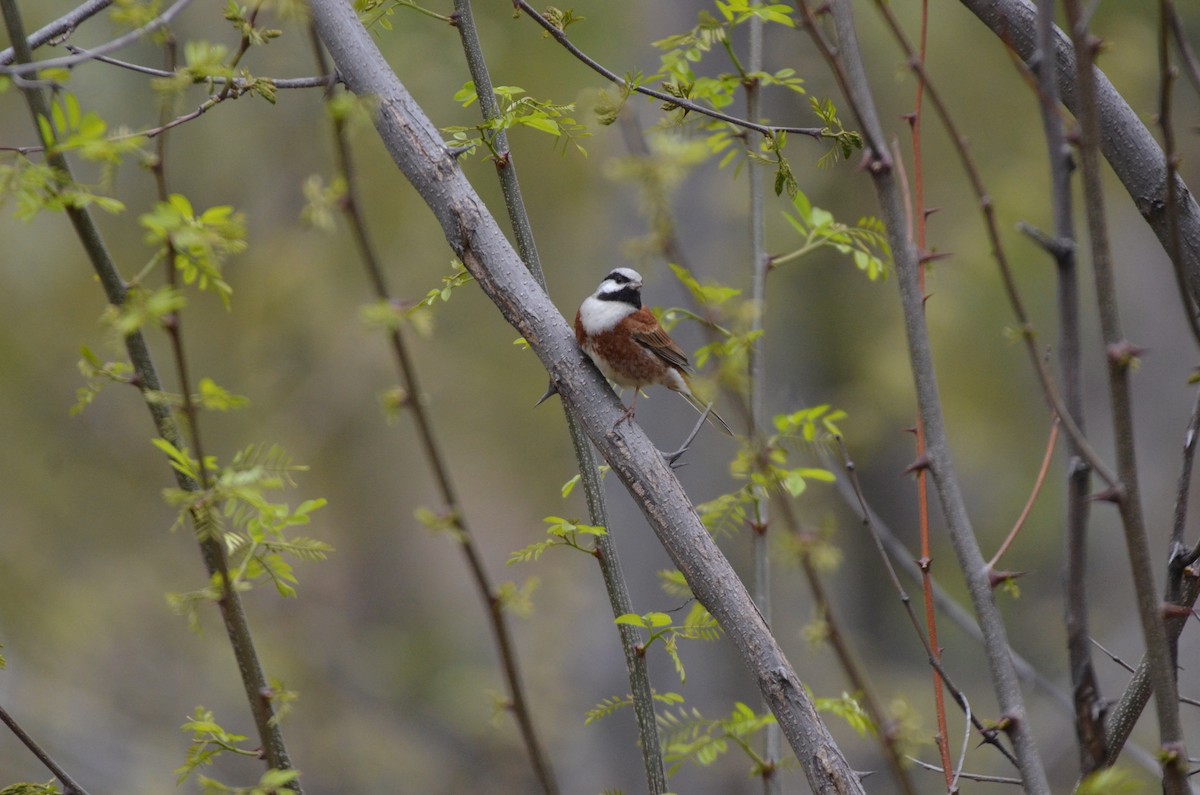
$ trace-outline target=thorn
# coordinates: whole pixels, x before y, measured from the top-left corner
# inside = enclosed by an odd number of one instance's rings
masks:
[[[467,147],[447,147],[446,152],[453,160],[457,161],[458,158],[472,150],[473,147],[465,146]]]
[[[920,264],[924,264],[935,261],[948,258],[953,256],[953,252],[924,252],[919,255],[918,262]]]
[[[533,407],[535,408],[539,406],[551,397],[559,393],[556,384],[551,378],[546,391],[538,400]]]
[[[934,294],[932,293],[925,293],[922,298],[922,308],[924,309],[925,305],[928,301]]]
[[[940,212],[942,208],[938,207],[928,208],[924,210],[924,215],[926,219],[938,212]]]
[[[909,112],[907,113],[901,114],[900,118],[905,121],[911,126],[915,126],[917,119],[915,112]]]
[[[989,569],[988,574],[989,582],[990,586],[993,590],[1003,584],[1023,576],[1028,572],[1022,571],[994,570]]]
[[[1121,501],[1121,491],[1116,487],[1111,487],[1102,491],[1094,493],[1087,498],[1094,502],[1107,502],[1117,504]]]
[[[1145,349],[1135,345],[1125,340],[1109,345],[1106,352],[1109,361],[1121,368],[1126,368],[1135,365],[1140,356],[1145,353]]]
[[[1187,618],[1194,615],[1194,611],[1186,606],[1172,603],[1164,603],[1162,607],[1163,616],[1167,619],[1178,618]]]
[[[905,475],[931,468],[931,460],[927,454],[921,453],[903,472]]]
[[[922,557],[916,560],[917,565],[923,573],[927,573],[930,571],[932,563],[932,559],[928,557]]]
[[[916,426],[910,426],[912,427],[907,427],[900,429],[902,433],[908,433],[916,436],[918,430]]]

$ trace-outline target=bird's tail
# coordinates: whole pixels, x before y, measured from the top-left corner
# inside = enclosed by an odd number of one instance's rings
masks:
[[[722,417],[713,409],[711,404],[707,404],[689,392],[683,392],[678,392],[697,410],[703,414],[707,412],[706,417],[709,422],[729,436],[735,436],[734,432]]]

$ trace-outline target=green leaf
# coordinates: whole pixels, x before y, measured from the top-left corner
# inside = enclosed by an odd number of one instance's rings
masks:
[[[210,378],[204,376],[199,383],[199,393],[197,402],[202,408],[217,411],[228,411],[243,408],[249,404],[248,398],[230,393],[222,387],[218,385]]]
[[[525,116],[518,119],[518,123],[531,128],[557,136],[561,135],[561,131],[558,124],[552,119],[540,116]]]
[[[648,628],[646,621],[642,616],[630,613],[619,616],[614,619],[615,625],[626,625],[635,626],[643,628]]]
[[[151,443],[167,455],[173,468],[187,477],[198,480],[199,464],[196,460],[191,458],[186,452],[179,449],[166,439],[158,438],[152,438]]]

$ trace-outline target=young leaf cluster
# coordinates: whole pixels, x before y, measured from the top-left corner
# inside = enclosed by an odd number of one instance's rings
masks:
[[[605,699],[585,714],[585,725],[589,725],[622,709],[633,706],[632,694],[623,696],[613,696]],[[661,694],[653,692],[652,697],[655,702],[667,705],[669,707],[682,704],[684,700],[682,696],[672,692]]]
[[[218,756],[228,753],[254,759],[259,757],[259,750],[243,747],[248,737],[227,731],[215,719],[213,712],[203,707],[198,707],[180,729],[192,736],[191,744],[184,764],[176,771],[177,783],[181,784],[200,768],[210,766]],[[200,774],[196,776],[205,795],[286,795],[295,791],[288,786],[299,778],[299,772],[295,770],[272,770],[265,771],[254,787],[231,787]]]
[[[857,699],[847,693],[843,693],[840,698],[821,698],[813,697],[814,707],[819,711],[839,717],[861,736],[876,735],[878,730]]]
[[[872,282],[886,277],[891,265],[891,251],[882,222],[874,217],[861,217],[854,227],[837,221],[830,212],[812,205],[804,193],[797,191],[793,197],[795,214],[784,212],[783,217],[801,238],[800,246],[789,253],[773,257],[771,267],[777,267],[821,248],[831,248],[841,254],[851,256],[857,268],[863,271]]]
[[[717,622],[699,602],[694,602],[683,623],[677,625],[670,614],[661,612],[653,612],[642,615],[626,614],[617,617],[614,621],[617,625],[635,626],[647,630],[650,634],[642,645],[642,649],[648,649],[656,642],[661,642],[673,663],[682,683],[686,682],[686,672],[678,650],[678,641],[683,640],[714,641],[720,637],[721,631]]]
[[[607,531],[604,527],[588,525],[558,516],[550,516],[543,519],[548,526],[546,530],[547,538],[512,553],[506,565],[510,565],[537,560],[550,548],[563,546],[572,548],[590,555],[594,550],[590,546],[585,546],[581,543],[583,538],[606,535]]]
[[[107,188],[111,187],[116,167],[127,155],[137,154],[144,163],[148,157],[144,149],[146,137],[121,131],[113,137],[109,137],[107,123],[97,114],[91,111],[83,112],[75,95],[64,92],[50,104],[50,117],[38,117],[39,132],[49,151],[59,153],[74,152],[90,162],[102,163],[105,167],[101,184]]]
[[[125,361],[101,361],[99,357],[84,345],[81,349],[81,358],[78,363],[78,368],[87,382],[84,386],[77,388],[75,405],[69,410],[72,416],[78,415],[91,403],[105,386],[110,383],[130,384],[133,374],[133,367]]]
[[[179,270],[186,284],[195,284],[201,291],[212,291],[220,297],[225,306],[229,308],[232,288],[222,277],[222,264],[230,256],[246,249],[246,228],[244,215],[225,205],[212,207],[196,215],[189,200],[180,194],[172,194],[167,201],[159,202],[152,211],[141,216],[139,222],[147,230],[146,243],[158,249],[151,264],[167,259]]]
[[[178,528],[190,514],[194,519],[197,532],[221,541],[228,551],[229,587],[245,589],[260,581],[270,581],[283,597],[295,596],[296,578],[288,558],[306,561],[322,561],[332,549],[328,544],[308,537],[289,535],[293,529],[311,523],[311,514],[326,504],[324,499],[305,500],[294,509],[285,503],[273,502],[267,498],[268,492],[295,485],[293,475],[307,468],[294,464],[292,458],[276,445],[253,445],[239,452],[228,466],[219,467],[214,457],[208,457],[202,466],[187,452],[160,438],[152,441],[168,458],[173,468],[194,483],[209,483],[207,488],[194,490],[175,488],[166,489],[163,494],[169,503],[179,509]],[[202,602],[221,596],[223,584],[218,573],[207,588],[196,592],[168,597],[173,607],[186,615],[194,629],[199,621],[195,611]]]
[[[562,145],[564,154],[569,146],[574,146],[579,153],[586,156],[586,151],[579,141],[590,136],[585,126],[577,122],[571,115],[575,110],[575,104],[557,104],[532,98],[523,88],[515,86],[495,86],[493,92],[500,108],[499,116],[478,125],[468,126],[450,126],[442,129],[451,137],[448,145],[469,155],[480,145],[486,146],[493,158],[500,158],[493,141],[495,134],[516,127],[524,127],[551,135]],[[454,99],[466,109],[479,100],[473,81],[469,81],[455,94]]]
[[[0,202],[12,196],[16,201],[15,216],[24,221],[29,221],[42,211],[61,212],[69,208],[80,209],[93,206],[112,214],[121,213],[126,206],[117,199],[103,195],[86,186],[68,179],[58,170],[47,164],[34,162],[23,156],[19,156],[7,163],[0,163]]]
[[[0,795],[62,795],[53,780],[42,784],[36,784],[24,782],[17,783],[7,786],[0,790]]]
[[[767,764],[751,745],[755,735],[776,721],[770,712],[760,714],[739,701],[728,717],[717,719],[707,719],[696,708],[667,711],[657,717],[663,735],[664,761],[671,765],[667,774],[674,775],[687,761],[702,767],[710,766],[730,749],[731,744],[739,749],[752,760],[751,775],[761,775]]]

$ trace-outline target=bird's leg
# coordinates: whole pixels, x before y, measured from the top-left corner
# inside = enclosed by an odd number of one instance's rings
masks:
[[[630,404],[623,414],[614,425],[614,429],[622,423],[632,421],[635,415],[636,401],[638,396],[639,388],[635,386],[633,396]]]
[[[682,463],[678,463],[678,459],[682,457],[688,450],[691,444],[699,432],[710,413],[713,405],[710,402],[706,407],[697,422],[695,426],[687,437],[680,449],[672,453],[661,453],[666,461],[669,467],[673,469],[685,465]]]

